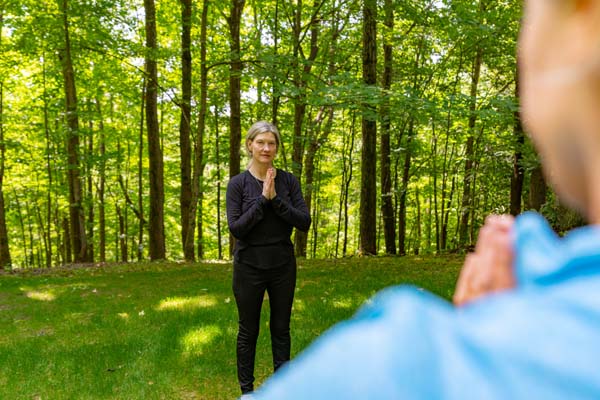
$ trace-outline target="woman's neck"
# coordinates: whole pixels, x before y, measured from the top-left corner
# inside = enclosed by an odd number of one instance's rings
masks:
[[[259,163],[255,161],[253,161],[248,168],[248,169],[252,175],[261,180],[266,180],[267,170],[273,166],[271,164],[267,164]]]

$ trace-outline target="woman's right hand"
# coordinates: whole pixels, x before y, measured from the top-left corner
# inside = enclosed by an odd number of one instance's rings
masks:
[[[516,286],[513,268],[513,255],[511,234],[514,218],[509,215],[492,215],[487,217],[484,225],[480,230],[475,251],[467,255],[457,283],[453,301],[458,307],[491,293],[510,289]]]
[[[274,168],[268,168],[265,180],[263,184],[263,190],[262,195],[268,200],[272,200],[276,196],[275,187],[275,176],[276,172]]]

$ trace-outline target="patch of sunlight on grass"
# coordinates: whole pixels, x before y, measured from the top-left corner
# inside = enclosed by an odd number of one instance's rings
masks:
[[[56,295],[50,290],[42,291],[33,290],[29,290],[26,288],[21,288],[21,291],[23,291],[26,297],[27,297],[34,300],[43,301],[53,301],[56,299]]]
[[[195,309],[211,307],[217,305],[217,300],[214,296],[210,296],[204,295],[205,296],[183,297],[173,297],[167,298],[162,300],[156,308],[158,311],[173,310],[187,311]]]
[[[336,308],[340,308],[349,309],[353,307],[353,302],[351,298],[340,298],[342,299],[337,299],[333,301],[332,300],[332,305]]]
[[[306,306],[304,301],[300,299],[295,299],[293,305],[293,309],[300,312],[306,310]]]
[[[197,328],[190,331],[181,339],[184,355],[188,356],[195,355],[201,355],[207,347],[219,337],[222,336],[222,329],[217,325],[208,325],[208,326]]]
[[[227,260],[211,259],[207,259],[209,260],[203,260],[203,263],[208,264],[214,264],[223,265],[230,264],[231,262]]]

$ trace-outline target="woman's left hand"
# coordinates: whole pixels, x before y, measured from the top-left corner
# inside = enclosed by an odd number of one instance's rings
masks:
[[[453,300],[456,306],[460,306],[475,300],[490,293],[502,291],[514,288],[516,284],[513,269],[513,261],[514,257],[512,249],[511,233],[514,220],[512,216],[491,215],[487,217],[484,225],[480,230],[475,250],[467,256],[458,280]]]
[[[263,196],[269,200],[271,200],[276,196],[275,185],[275,180],[276,170],[273,168],[269,168],[267,171],[266,180],[265,178],[263,189]]]

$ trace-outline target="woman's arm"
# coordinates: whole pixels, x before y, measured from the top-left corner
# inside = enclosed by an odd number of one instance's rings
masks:
[[[311,222],[310,213],[301,193],[300,186],[296,178],[290,174],[289,184],[290,204],[279,196],[275,196],[272,200],[273,209],[280,217],[293,226],[300,230],[305,232],[309,229]]]
[[[230,231],[234,237],[240,239],[247,235],[250,231],[264,216],[264,207],[268,200],[261,195],[257,197],[252,205],[246,212],[242,213],[242,202],[244,189],[241,180],[237,180],[231,180],[228,185],[226,195],[226,204],[228,224]]]

